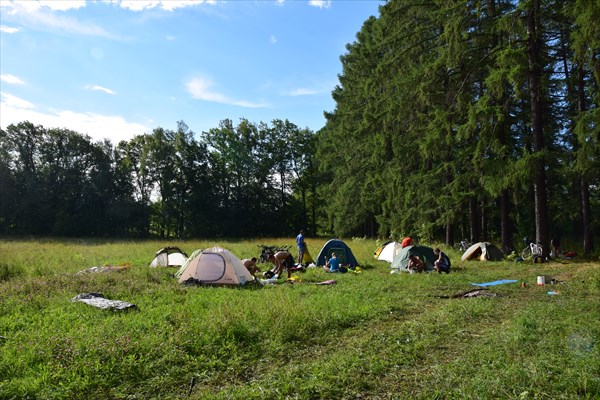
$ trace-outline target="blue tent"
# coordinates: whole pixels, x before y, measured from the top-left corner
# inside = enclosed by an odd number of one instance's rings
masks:
[[[318,255],[316,263],[319,266],[324,266],[329,258],[331,258],[331,254],[335,252],[337,256],[341,259],[341,265],[346,265],[357,266],[359,265],[350,248],[342,241],[338,239],[331,239],[325,244]]]

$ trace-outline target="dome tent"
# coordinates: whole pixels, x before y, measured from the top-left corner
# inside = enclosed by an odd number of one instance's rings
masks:
[[[386,261],[391,263],[393,260],[399,253],[402,248],[401,243],[393,241],[388,241],[380,246],[374,253],[374,257],[378,260]]]
[[[432,248],[427,246],[417,245],[411,245],[401,249],[397,256],[394,259],[390,267],[397,270],[401,272],[408,272],[407,269],[410,255],[414,255],[419,257],[425,262],[426,266],[425,271],[429,272],[434,270],[434,263],[437,258],[434,253]]]
[[[502,251],[496,246],[488,242],[479,242],[470,246],[465,252],[461,258],[462,261],[471,260],[477,258],[482,261],[499,261],[503,259],[504,255]]]
[[[254,281],[254,278],[242,263],[241,260],[228,250],[218,247],[214,247],[203,250],[196,250],[174,276],[178,278],[179,283],[190,282],[202,284],[217,285],[243,285],[250,281]]]
[[[342,265],[358,266],[359,265],[356,259],[351,250],[342,240],[338,239],[331,239],[324,245],[318,255],[316,265],[323,267],[334,252],[339,258],[340,256],[341,264]]]
[[[185,263],[188,258],[187,254],[177,247],[173,246],[165,247],[156,252],[155,256],[149,266],[152,267],[179,267]]]

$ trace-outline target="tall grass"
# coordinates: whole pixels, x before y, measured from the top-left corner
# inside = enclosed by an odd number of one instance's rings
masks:
[[[458,254],[448,248],[455,268],[451,274],[389,275],[389,264],[377,261],[371,256],[378,244],[371,240],[346,240],[363,268],[361,274],[328,274],[317,267],[297,276],[302,282],[256,288],[182,287],[173,277],[174,269],[147,267],[157,249],[174,244],[188,252],[218,244],[242,258],[258,256],[258,244],[293,244],[293,239],[274,238],[250,240],[165,242],[158,241],[0,240],[0,399],[70,399],[79,398],[112,399],[285,399],[372,398],[376,399],[529,398],[595,399],[600,397],[600,264],[567,262],[546,264],[461,262]],[[138,308],[121,312],[101,310],[71,299],[80,293],[101,292],[107,298],[135,303]],[[496,298],[451,298],[474,287],[469,283],[514,278],[520,282],[490,287]],[[123,272],[77,274],[80,270],[103,265],[130,265]],[[565,284],[536,287],[536,275],[550,275]],[[314,258],[325,241],[309,238],[308,245]],[[324,287],[314,283],[333,278],[338,284]],[[549,290],[560,291],[559,295],[548,295]]]

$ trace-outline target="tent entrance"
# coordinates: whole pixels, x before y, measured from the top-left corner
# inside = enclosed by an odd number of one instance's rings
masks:
[[[194,279],[206,282],[215,282],[220,280],[225,275],[226,265],[225,259],[220,254],[212,253],[203,253],[201,257],[199,257],[195,268]],[[199,267],[201,263],[203,267]]]

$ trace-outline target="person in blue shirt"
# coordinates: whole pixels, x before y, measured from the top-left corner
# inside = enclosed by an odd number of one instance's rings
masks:
[[[304,230],[301,230],[299,234],[297,235],[296,239],[298,250],[298,264],[302,264],[303,257],[307,247],[304,238]]]
[[[330,272],[340,272],[340,260],[337,256],[336,253],[332,253],[332,257],[327,261],[326,262],[325,266],[323,267],[325,271]]]

